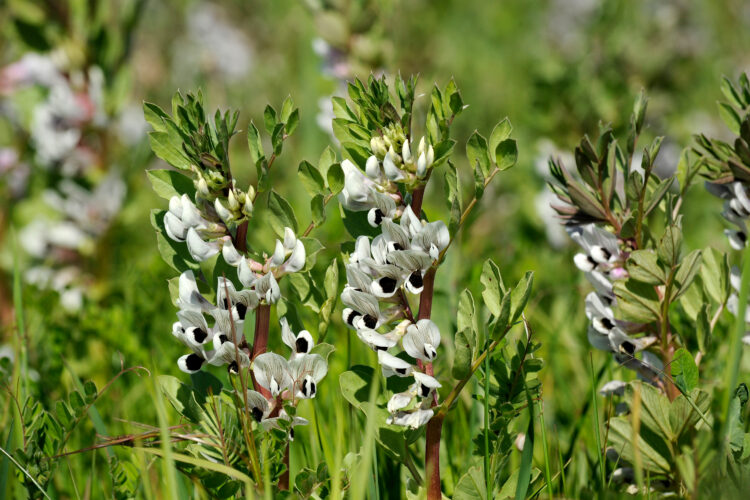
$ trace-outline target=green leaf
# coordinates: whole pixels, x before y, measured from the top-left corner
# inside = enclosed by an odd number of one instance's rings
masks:
[[[457,318],[457,330],[460,331],[467,328],[476,333],[478,329],[476,315],[474,298],[469,289],[464,289],[459,296]]]
[[[692,283],[701,267],[701,258],[702,254],[701,250],[696,249],[683,258],[675,275],[675,281],[678,287],[673,299],[674,300],[684,293]]]
[[[291,228],[296,235],[298,228],[298,224],[292,208],[288,201],[273,190],[269,193],[268,204],[271,214],[269,221],[272,228],[278,237],[283,237],[285,227]]]
[[[711,398],[709,394],[702,390],[696,388],[688,393],[690,399],[684,394],[680,394],[671,404],[669,415],[669,422],[675,440],[679,440],[686,432],[688,432],[703,420],[701,414],[708,415],[709,423],[711,418],[709,412],[711,405]],[[696,411],[696,407],[700,412]]]
[[[322,176],[326,176],[328,171],[330,167],[336,163],[336,154],[333,149],[328,145],[321,155],[318,164],[317,169]]]
[[[339,163],[333,163],[327,171],[327,176],[328,186],[332,194],[336,195],[342,191],[344,187],[345,178],[343,170]]]
[[[276,112],[272,106],[267,105],[264,111],[264,125],[266,130],[268,134],[273,134],[275,128],[277,124],[277,117]]]
[[[166,132],[167,130],[163,120],[172,120],[158,105],[147,102],[144,102],[143,106],[144,118],[152,127],[156,132]]]
[[[644,217],[649,215],[658,205],[667,193],[672,184],[674,180],[674,177],[670,177],[661,181],[654,190],[652,195],[644,212]]]
[[[493,160],[497,165],[499,162],[497,154],[498,145],[509,138],[512,131],[512,126],[508,118],[506,117],[496,125],[490,135],[488,147]]]
[[[490,161],[487,142],[485,138],[476,131],[470,136],[466,146],[466,154],[472,169],[473,169],[478,165],[485,177],[489,175],[490,171]]]
[[[166,375],[160,375],[157,380],[162,391],[167,398],[178,413],[183,416],[194,422],[200,422],[203,412],[203,410],[197,402],[194,396],[192,389],[175,377]]]
[[[454,491],[453,500],[487,500],[487,490],[484,475],[483,468],[477,465],[468,469],[468,471],[459,479]]]
[[[618,306],[617,310],[622,319],[630,321],[647,323],[655,320],[659,318],[660,310],[660,301],[653,286],[633,280],[616,281],[614,285],[614,292],[618,299]]]
[[[666,229],[664,234],[658,246],[657,251],[660,260],[667,266],[674,268],[680,259],[682,239],[682,233],[679,227],[675,225],[669,225]]]
[[[647,249],[642,250],[637,250],[631,253],[626,263],[626,268],[631,278],[644,283],[655,285],[660,285],[666,283],[666,276],[664,271],[659,264],[657,255],[653,250]]]
[[[722,102],[718,102],[719,110],[719,114],[721,118],[727,126],[735,135],[739,135],[742,121],[739,115],[735,109],[730,105],[726,103]]]
[[[513,323],[520,317],[530,297],[533,283],[533,279],[534,273],[531,271],[527,271],[522,279],[518,283],[511,293],[511,311],[512,313],[510,322]]]
[[[707,247],[702,254],[702,260],[701,264],[700,275],[706,291],[713,301],[719,304],[725,303],[729,295],[729,265],[727,255],[711,247]]]
[[[470,370],[473,358],[473,353],[476,347],[476,333],[469,328],[465,328],[457,333],[454,338],[455,354],[452,369],[452,376],[456,379],[462,379],[466,377],[470,374]]]
[[[289,118],[285,123],[285,130],[287,135],[290,136],[295,132],[299,124],[300,120],[299,110],[295,109],[291,114]]]
[[[298,173],[301,180],[308,193],[312,196],[325,192],[325,182],[319,170],[307,161],[302,161],[298,168]]]
[[[485,306],[496,318],[500,315],[501,307],[501,302],[505,289],[499,268],[491,259],[487,259],[483,265],[480,282],[484,287],[482,295]]]
[[[511,168],[516,164],[518,156],[516,141],[512,139],[507,139],[500,142],[495,151],[496,162],[498,169],[502,171]]]
[[[301,239],[305,248],[306,254],[306,262],[304,267],[302,271],[308,271],[314,267],[318,253],[324,248],[320,241],[315,238],[309,237],[303,237],[299,239]]]
[[[326,219],[325,205],[324,200],[324,196],[321,194],[316,194],[311,200],[310,204],[312,220],[314,226],[318,227],[324,223]]]
[[[295,109],[294,107],[294,103],[291,96],[287,96],[287,98],[283,101],[279,119],[279,121],[283,123],[287,123],[292,114]]]
[[[179,169],[186,170],[190,170],[190,162],[187,157],[183,154],[181,147],[181,142],[176,142],[172,136],[166,132],[150,132],[149,135],[150,146],[155,155],[174,167]]]
[[[261,139],[258,130],[252,121],[251,121],[248,127],[247,135],[248,145],[251,157],[253,164],[257,164],[258,160],[264,157],[264,153]]]
[[[475,192],[475,198],[480,201],[484,192],[485,186],[484,188],[485,178],[481,169],[477,163],[474,167]]]
[[[670,470],[671,457],[666,442],[659,435],[640,433],[636,440],[642,464],[645,470],[655,473],[669,474]],[[609,442],[619,452],[623,459],[635,464],[635,451],[633,445],[635,431],[626,417],[617,417],[610,420]]]
[[[680,348],[674,353],[671,368],[671,373],[676,385],[680,388],[682,392],[690,393],[693,389],[697,387],[699,375],[698,368],[695,363],[693,358],[686,349]]]
[[[183,194],[189,195],[191,199],[195,196],[195,189],[193,180],[177,171],[165,169],[147,170],[146,172],[149,179],[155,192],[161,197],[168,200],[175,196],[179,196]]]

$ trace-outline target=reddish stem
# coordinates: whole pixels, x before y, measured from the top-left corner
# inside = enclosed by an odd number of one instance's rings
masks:
[[[412,193],[412,199],[411,206],[412,210],[417,217],[421,219],[421,212],[425,189],[426,185],[422,185],[416,189]]]
[[[442,427],[444,417],[439,414],[431,419],[427,424],[426,435],[426,445],[425,468],[427,483],[427,500],[442,500],[440,472],[440,447]]]
[[[237,229],[236,234],[233,240],[233,243],[236,249],[243,254],[247,252],[247,234],[249,221],[245,220],[242,224],[239,225]]]
[[[423,281],[424,288],[420,296],[420,302],[419,306],[418,319],[429,319],[431,316],[433,298],[434,282],[436,270],[434,267],[431,267],[424,276]]]
[[[289,444],[287,443],[283,459],[283,463],[286,467],[285,472],[280,476],[278,484],[278,489],[281,491],[289,491],[289,484],[290,476],[289,465],[290,451]]]
[[[267,348],[270,320],[270,305],[266,304],[261,304],[256,308],[255,323],[255,328],[251,358],[252,361],[259,355],[266,352]],[[255,379],[254,375],[251,370],[251,375],[254,388],[264,395],[267,399],[271,399],[271,395],[269,391],[258,384]]]

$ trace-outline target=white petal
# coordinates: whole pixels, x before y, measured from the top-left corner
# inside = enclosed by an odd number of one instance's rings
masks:
[[[413,369],[411,364],[401,359],[394,356],[383,350],[378,350],[378,360],[384,376],[387,377],[394,375],[402,377],[406,377],[412,373]]]
[[[248,288],[254,286],[258,278],[256,274],[251,269],[248,259],[244,258],[239,262],[238,271],[238,277],[243,286],[248,287]]]
[[[274,267],[278,267],[284,262],[285,258],[285,249],[283,244],[280,240],[276,240],[275,250],[271,258],[271,262]]]
[[[404,392],[402,393],[397,393],[393,395],[387,404],[387,409],[389,413],[393,413],[404,408],[410,404],[414,397],[411,392]]]
[[[274,398],[279,395],[282,391],[290,387],[292,383],[292,379],[287,360],[281,356],[272,352],[268,352],[259,355],[255,358],[252,364],[253,373],[258,384],[270,391]]]
[[[286,317],[282,317],[279,321],[281,326],[281,332],[282,342],[295,352],[295,342],[296,338],[288,324]]]
[[[180,242],[185,240],[187,231],[187,228],[180,219],[170,212],[167,212],[164,216],[164,224],[166,232],[170,239]]]
[[[216,255],[220,250],[222,244],[218,241],[207,242],[202,239],[194,228],[192,227],[188,229],[186,240],[189,252],[196,261],[201,262],[206,260]]]
[[[293,230],[289,227],[285,227],[284,232],[284,240],[283,244],[286,250],[291,250],[295,247],[297,243],[297,239]]]
[[[283,267],[284,272],[292,273],[300,271],[304,267],[306,259],[306,251],[302,240],[297,240],[291,255]]]
[[[366,175],[372,179],[378,179],[380,176],[380,169],[379,162],[376,156],[372,155],[367,159],[365,171]]]
[[[241,261],[243,260],[243,256],[237,251],[232,242],[230,238],[227,237],[223,244],[222,249],[222,255],[225,261],[228,264],[234,267],[239,266]]]
[[[624,381],[614,380],[607,383],[599,389],[599,394],[603,396],[619,395],[620,396],[624,394],[625,388],[627,385]]]

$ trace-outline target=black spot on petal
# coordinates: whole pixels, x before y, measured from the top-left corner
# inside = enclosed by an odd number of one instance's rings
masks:
[[[302,337],[298,337],[295,342],[296,349],[298,353],[307,353],[309,348],[308,342],[307,339],[306,339]]]
[[[193,331],[193,336],[196,342],[199,343],[203,343],[204,341],[207,337],[208,336],[206,332],[201,328],[195,328]]]
[[[421,384],[420,387],[420,393],[422,397],[426,397],[429,396],[430,392],[430,388],[423,384]]]
[[[251,411],[252,415],[256,422],[260,422],[261,421],[263,416],[263,412],[260,408],[256,407],[253,407]]]
[[[200,356],[194,353],[189,355],[185,359],[185,364],[188,370],[195,371],[199,370],[203,364],[205,360]]]
[[[375,346],[375,350],[378,351],[386,351],[387,349],[387,347],[383,346]]]
[[[375,225],[379,225],[378,226],[382,223],[384,214],[383,213],[378,207],[374,212],[374,219]]]
[[[346,319],[346,323],[352,326],[355,319],[361,315],[359,312],[352,310],[349,314]]]
[[[407,371],[407,369],[405,368],[399,368],[395,369],[395,372],[401,375],[405,375]]]
[[[621,346],[626,353],[632,356],[635,353],[636,347],[632,342],[626,341],[621,344]]]
[[[601,319],[601,322],[605,329],[609,330],[613,328],[615,326],[614,324],[609,318],[605,317]]]
[[[223,344],[228,341],[228,337],[226,335],[222,334],[219,337],[220,343]]]
[[[388,277],[387,276],[379,279],[378,282],[381,288],[384,293],[389,294],[394,292],[396,288],[397,282],[394,278]]]
[[[366,327],[372,329],[376,327],[377,323],[377,318],[374,317],[368,314],[363,317],[363,320]]]
[[[236,306],[239,318],[244,321],[248,309],[246,305],[242,303],[237,303]]]
[[[233,361],[228,367],[228,372],[231,374],[237,374],[239,371],[239,367],[237,362],[235,361]]]
[[[392,245],[393,250],[397,251],[404,250],[403,246],[396,242],[395,241]]]
[[[415,271],[408,278],[410,285],[416,289],[422,288],[423,286],[423,278],[420,271]]]

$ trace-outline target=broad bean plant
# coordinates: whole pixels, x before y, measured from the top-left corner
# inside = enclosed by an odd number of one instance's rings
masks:
[[[575,170],[571,172],[559,159],[550,158],[549,165],[558,202],[553,205],[569,235],[581,249],[572,260],[594,289],[585,296],[584,307],[589,322],[587,336],[592,348],[610,353],[616,364],[636,373],[636,381],[609,380],[600,388],[599,394],[618,403],[606,412],[606,441],[600,444],[598,461],[602,484],[613,481],[632,493],[654,492],[693,496],[720,491],[742,491],[744,479],[728,483],[725,490],[710,481],[725,466],[737,471],[747,467],[746,444],[740,423],[748,389],[737,381],[736,341],[729,347],[734,366],[727,391],[719,398],[706,387],[721,372],[716,339],[723,310],[739,311],[739,268],[729,266],[729,256],[714,248],[685,250],[684,236],[691,223],[680,212],[688,203],[690,187],[703,175],[713,180],[706,188],[725,199],[724,217],[740,229],[725,230],[733,248],[743,248],[747,197],[741,175],[743,138],[736,138],[735,147],[697,135],[695,147],[684,150],[671,174],[660,177],[653,171],[663,138],[655,137],[639,154],[637,142],[645,127],[647,100],[642,92],[635,104],[625,136],[619,142],[611,128],[603,124],[595,141],[584,137],[574,152]],[[721,109],[737,132],[740,126],[739,114],[730,106],[721,103]],[[730,98],[739,92],[727,82],[724,90]],[[732,101],[737,108],[746,109],[746,101],[739,98]],[[597,442],[601,439],[597,422]]]

